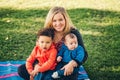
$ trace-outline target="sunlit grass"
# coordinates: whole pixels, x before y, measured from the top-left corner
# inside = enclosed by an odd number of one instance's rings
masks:
[[[89,35],[98,36],[102,36],[102,33],[98,32],[93,31],[95,32],[88,30],[90,31],[85,31],[81,29],[80,32],[84,35]]]
[[[119,45],[120,43],[120,34],[119,36],[120,28],[120,7],[119,9],[120,0],[68,0],[40,0],[0,0],[0,61],[13,60],[26,60],[26,59],[31,52],[33,48],[36,43],[36,34],[39,29],[43,27],[46,16],[48,12],[49,8],[55,5],[60,5],[64,6],[67,10],[74,24],[80,32],[82,35],[83,39],[86,49],[88,52],[88,59],[85,64],[83,64],[91,80],[118,80],[120,75],[120,57],[119,59],[120,53]]]
[[[0,0],[0,7],[9,7],[17,9],[25,9],[30,8],[28,9],[43,8],[43,10],[46,6],[46,8],[56,6],[62,6],[69,9],[82,8],[88,8],[92,9],[105,10],[120,11],[120,0],[74,0],[76,1],[72,0],[67,1],[69,0]]]
[[[120,66],[117,67],[113,66],[109,67],[104,66],[104,67],[99,69],[102,71],[106,71],[106,70],[115,72],[119,72],[120,70]]]

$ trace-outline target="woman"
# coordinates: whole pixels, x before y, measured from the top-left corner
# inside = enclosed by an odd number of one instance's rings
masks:
[[[82,61],[82,62],[79,63],[73,60],[72,60],[66,65],[61,69],[64,69],[65,70],[64,75],[65,76],[67,77],[63,77],[63,78],[59,80],[69,80],[67,79],[72,80],[77,80],[77,74],[75,75],[71,75],[71,74],[73,71],[74,67],[77,67],[81,65],[86,61],[87,57],[88,56],[83,43],[82,38],[79,32],[72,23],[72,22],[68,14],[64,8],[62,7],[54,7],[52,8],[51,8],[46,18],[46,20],[44,26],[45,28],[49,28],[50,27],[54,29],[55,36],[54,37],[54,42],[56,46],[58,51],[59,51],[60,48],[62,43],[63,43],[63,38],[65,34],[69,32],[73,33],[77,36],[78,40],[78,44],[82,46],[83,47],[85,52],[84,57]],[[29,80],[29,76],[26,70],[26,69],[25,65],[23,65],[18,68],[18,72],[20,76],[27,80]]]
[[[55,30],[55,34],[54,43],[55,43],[57,48],[58,48],[58,52],[59,51],[59,47],[60,48],[63,41],[62,40],[63,36],[67,33],[69,32],[73,33],[77,36],[78,40],[78,44],[82,46],[83,47],[85,52],[83,61],[80,63],[75,62],[74,60],[70,61],[68,65],[66,65],[61,69],[65,69],[65,71],[64,75],[66,76],[70,75],[73,71],[73,68],[82,64],[86,61],[87,57],[87,53],[84,46],[81,35],[80,34],[78,30],[77,31],[74,25],[73,25],[71,20],[65,9],[62,7],[54,7],[52,8],[51,8],[47,16],[44,27],[50,27],[54,29]],[[74,77],[73,75],[70,79]],[[74,80],[76,80],[75,78]]]

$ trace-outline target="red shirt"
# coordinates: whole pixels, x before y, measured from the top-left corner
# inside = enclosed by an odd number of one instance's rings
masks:
[[[38,60],[38,65],[40,66],[39,71],[40,72],[44,72],[48,70],[53,70],[57,64],[56,63],[57,50],[56,49],[54,44],[52,44],[50,48],[51,49],[49,49],[46,51],[42,51],[42,49],[37,45],[35,46],[32,52],[28,58],[27,57],[26,63],[26,67],[29,73],[30,72],[33,70],[33,64],[36,59]]]

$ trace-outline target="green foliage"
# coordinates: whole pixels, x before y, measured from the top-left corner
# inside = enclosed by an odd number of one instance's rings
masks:
[[[6,8],[1,8],[0,11],[1,18],[0,19],[0,53],[1,57],[0,55],[0,60],[18,60],[23,59],[25,60],[28,56],[32,50],[33,46],[34,47],[36,40],[36,34],[38,30],[42,27],[43,27],[43,24],[47,11],[43,10],[18,10]]]
[[[119,59],[120,53],[119,55],[120,51],[119,47],[120,41],[120,34],[119,36],[120,25],[119,20],[120,22],[119,15],[120,17],[120,12],[104,11],[99,10],[85,9],[76,9],[74,10],[70,10],[69,12],[74,23],[80,30],[83,36],[84,42],[89,55],[87,62],[84,64],[91,78],[91,80],[117,80],[119,75],[120,75],[120,57]],[[75,15],[71,15],[74,14],[75,12]]]
[[[104,11],[100,10],[88,9],[72,9],[74,10],[69,10],[69,14],[70,14],[72,19],[74,23],[80,31],[82,34],[85,45],[89,55],[87,62],[84,65],[91,79],[92,80],[116,80],[120,77],[118,77],[120,74],[120,57],[119,59],[120,53],[119,55],[120,51],[119,47],[120,41],[120,37],[119,33],[120,29],[120,23],[119,15],[120,17],[120,12]]]
[[[82,34],[86,49],[88,52],[89,56],[87,62],[84,64],[85,68],[89,75],[91,79],[92,80],[118,80],[120,75],[120,57],[119,59],[120,53],[119,45],[120,43],[120,37],[119,33],[120,27],[120,12],[105,11],[92,9],[80,8],[82,9],[79,8],[75,9],[69,9],[68,12],[72,20],[76,27],[80,30],[81,34]],[[35,44],[36,40],[36,34],[39,29],[43,27],[44,22],[47,12],[48,14],[48,9],[44,10],[40,9],[33,9],[19,10],[8,8],[0,8],[0,61],[11,60],[25,60],[28,56],[32,50]]]

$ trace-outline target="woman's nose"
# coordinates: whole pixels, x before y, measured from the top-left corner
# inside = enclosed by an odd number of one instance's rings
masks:
[[[57,21],[56,24],[59,25],[60,23],[61,22]]]

